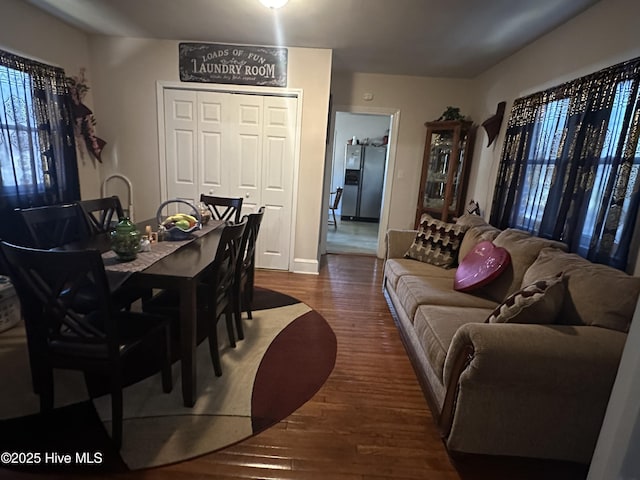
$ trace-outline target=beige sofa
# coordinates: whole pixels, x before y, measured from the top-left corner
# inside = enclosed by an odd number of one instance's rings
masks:
[[[404,257],[416,236],[416,230],[388,230],[383,289],[422,387],[449,451],[471,453],[556,459],[587,463],[591,460],[640,289],[640,279],[606,266],[594,264],[576,255],[564,252],[564,244],[531,236],[518,230],[497,230],[478,217],[465,215],[458,221],[468,226],[458,250],[461,259],[481,240],[490,240],[510,253],[512,265],[495,280],[475,292],[463,293],[452,288],[456,268],[447,269]],[[505,298],[537,280],[560,273],[564,275],[560,310],[554,318],[539,318],[533,323],[486,323],[487,318]]]

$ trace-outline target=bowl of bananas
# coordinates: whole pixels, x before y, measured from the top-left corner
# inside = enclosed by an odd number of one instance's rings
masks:
[[[200,229],[202,224],[201,219],[201,215],[198,209],[190,203],[184,200],[175,199],[163,202],[159,207],[156,215],[159,227],[165,228],[165,239],[175,241],[191,239],[193,231]],[[164,209],[172,204],[184,204],[191,208],[192,213],[179,213],[171,214],[165,217],[163,214]]]

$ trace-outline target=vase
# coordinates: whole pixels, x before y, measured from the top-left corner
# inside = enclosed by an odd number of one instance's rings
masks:
[[[127,261],[135,259],[140,248],[141,233],[128,217],[125,217],[120,220],[115,229],[111,234],[111,248],[116,254],[120,260]]]

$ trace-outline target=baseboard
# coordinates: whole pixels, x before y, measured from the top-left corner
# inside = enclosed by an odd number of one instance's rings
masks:
[[[314,259],[307,259],[295,258],[293,264],[293,273],[312,274],[319,275],[319,264],[318,260]]]

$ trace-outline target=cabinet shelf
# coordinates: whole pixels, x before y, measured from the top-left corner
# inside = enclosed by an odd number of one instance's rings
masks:
[[[462,214],[465,199],[469,168],[471,159],[476,127],[469,121],[438,121],[425,123],[427,129],[415,223],[417,229],[422,213],[427,213],[436,218],[448,221]]]

